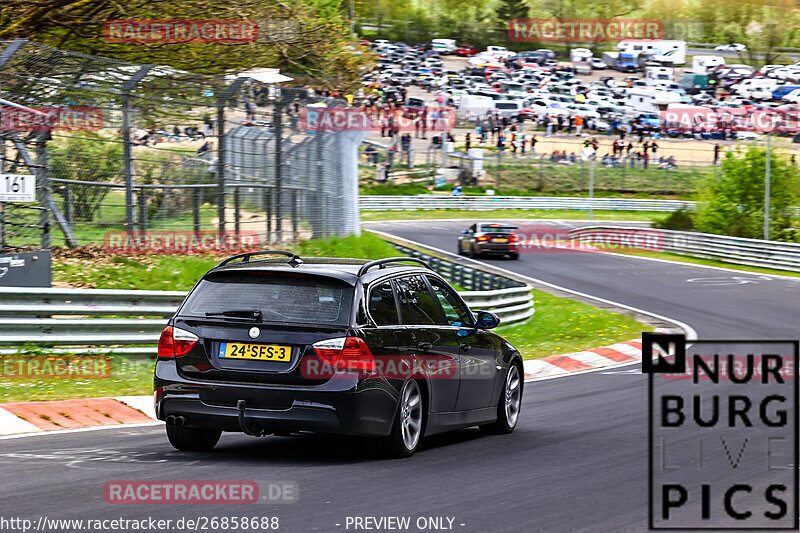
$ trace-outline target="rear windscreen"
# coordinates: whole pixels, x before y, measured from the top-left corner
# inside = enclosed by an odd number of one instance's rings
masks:
[[[353,287],[341,281],[325,277],[254,272],[227,272],[211,275],[195,288],[180,311],[180,316],[204,317],[208,314],[255,310],[261,311],[263,322],[276,322],[304,324],[348,325],[353,294]]]
[[[480,231],[484,233],[512,233],[515,227],[506,226],[488,225],[481,225]]]

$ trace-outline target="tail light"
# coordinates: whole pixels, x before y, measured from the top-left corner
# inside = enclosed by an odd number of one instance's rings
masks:
[[[347,370],[370,371],[374,371],[376,367],[374,358],[369,348],[361,338],[357,337],[337,338],[320,341],[312,345],[315,351],[321,360],[332,367]]]
[[[475,239],[478,241],[486,241],[490,240],[490,237],[488,236],[480,236]]]
[[[512,235],[510,236],[509,237],[509,242],[517,242],[519,241],[519,237],[516,235]]]
[[[180,357],[188,353],[195,345],[198,341],[198,337],[192,333],[182,329],[168,326],[162,332],[158,345],[158,357],[162,357],[171,358]]]

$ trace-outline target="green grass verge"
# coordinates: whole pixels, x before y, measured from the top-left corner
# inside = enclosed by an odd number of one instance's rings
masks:
[[[465,210],[417,210],[413,211],[361,211],[361,221],[400,220],[433,219],[559,219],[582,220],[588,219],[588,212],[572,210],[493,210],[487,211]],[[595,210],[593,214],[594,220],[647,221],[661,221],[665,214],[657,212],[635,211],[601,211]]]
[[[224,257],[209,254],[205,255],[113,255],[102,261],[90,261],[80,258],[54,259],[53,281],[79,287],[128,289],[171,290],[189,290],[197,280]],[[372,233],[366,233],[359,237],[354,236],[304,241],[279,247],[308,257],[319,256],[333,256],[357,258],[376,258],[397,256],[396,249]]]
[[[570,353],[638,338],[642,331],[652,331],[652,328],[641,323],[631,317],[603,310],[584,303],[555,296],[534,289],[535,311],[534,317],[523,324],[498,327],[497,332],[511,342],[522,354],[525,359],[535,359],[552,355]]]
[[[38,401],[82,398],[152,394],[154,357],[131,358],[119,355],[112,355],[110,361],[111,373],[106,377],[74,379],[70,378],[50,379],[16,378],[0,378],[0,403],[20,401]],[[22,349],[19,355],[1,357],[3,363],[18,368],[22,359],[35,357],[48,354],[46,349]],[[56,357],[68,359],[63,353]]]

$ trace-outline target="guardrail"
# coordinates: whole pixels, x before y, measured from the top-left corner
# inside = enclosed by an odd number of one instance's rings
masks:
[[[652,239],[654,234],[660,235],[659,242],[655,244],[661,251],[702,258],[715,259],[730,263],[800,272],[800,244],[733,237],[704,233],[663,230],[624,228],[625,233],[644,233]],[[620,235],[620,228],[608,226],[592,226],[569,231],[571,240],[589,242],[616,242]]]
[[[40,346],[71,348],[49,348],[54,352],[115,353],[133,356],[154,355],[160,334],[166,323],[166,319],[174,314],[187,293],[179,291],[151,291],[98,289],[24,288],[0,288],[0,346],[14,346],[18,348],[0,348],[0,354],[16,353],[25,343]],[[516,323],[527,319],[534,315],[534,303],[529,287],[513,280],[452,262],[407,248],[397,247],[407,254],[428,261],[432,268],[454,283],[473,290],[459,292],[472,310],[490,310],[498,315],[504,323]]]
[[[445,210],[451,209],[464,210],[579,210],[589,211],[590,205],[593,210],[673,212],[682,209],[693,209],[697,203],[690,201],[647,199],[613,198],[555,197],[497,196],[451,196],[428,194],[410,196],[392,195],[360,195],[360,209],[367,211],[388,211]]]
[[[470,290],[458,292],[472,310],[488,310],[494,312],[505,324],[521,322],[532,317],[535,311],[531,287],[512,279],[465,265],[450,261],[437,256],[390,241],[392,245],[405,255],[422,259],[435,271],[453,283]]]

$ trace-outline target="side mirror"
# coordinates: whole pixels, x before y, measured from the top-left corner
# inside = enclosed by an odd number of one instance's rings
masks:
[[[499,325],[500,321],[496,314],[488,311],[479,311],[477,315],[476,326],[480,329],[493,329]]]
[[[469,230],[462,230],[461,233],[467,235],[465,234],[469,234]]]

